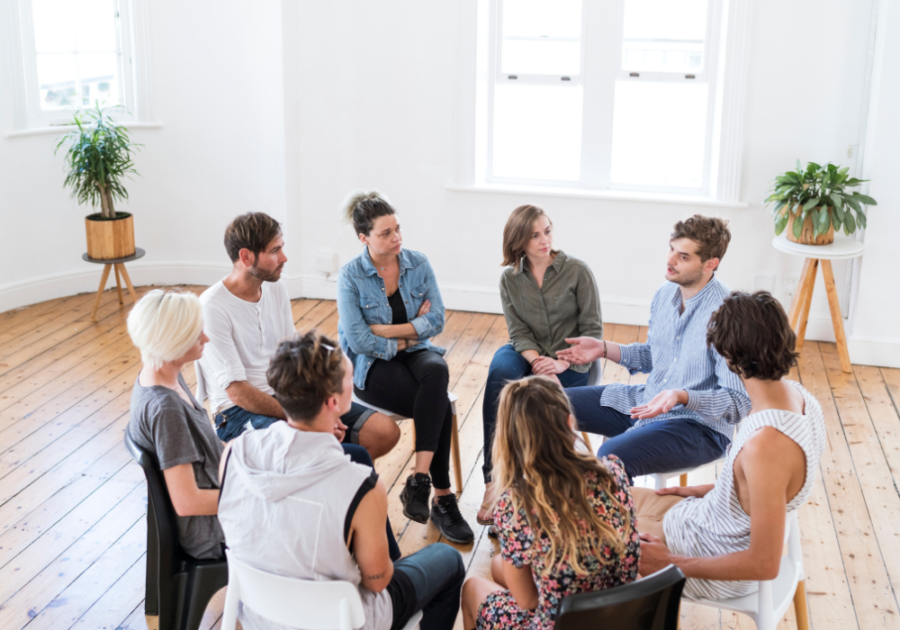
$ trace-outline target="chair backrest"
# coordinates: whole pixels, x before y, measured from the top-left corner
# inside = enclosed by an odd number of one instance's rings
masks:
[[[671,565],[657,573],[629,584],[597,592],[574,595],[565,598],[560,605],[556,622],[556,630],[595,630],[599,628],[614,628],[618,630],[677,630],[680,600],[686,577],[676,566]]]
[[[230,550],[226,550],[229,572],[229,581],[221,630],[234,630],[238,601],[242,602],[256,613],[274,623],[311,630],[350,630],[361,627],[365,621],[365,614],[357,587],[347,581],[318,581],[304,580],[282,576],[255,568],[235,558]]]
[[[592,363],[589,371],[588,386],[598,386],[601,384],[603,368],[602,367],[602,359],[599,359]]]
[[[177,560],[181,552],[178,540],[176,514],[166,487],[165,480],[154,455],[134,442],[126,430],[124,442],[133,457],[143,469],[148,487],[148,563],[158,563],[161,576],[173,575]],[[158,557],[152,557],[154,550]]]

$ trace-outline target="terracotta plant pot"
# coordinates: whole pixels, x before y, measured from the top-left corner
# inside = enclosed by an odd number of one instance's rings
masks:
[[[833,243],[834,239],[834,226],[831,222],[827,231],[816,238],[815,231],[812,220],[813,210],[818,211],[820,206],[810,210],[803,223],[800,238],[795,238],[793,228],[794,222],[796,218],[794,214],[789,213],[787,225],[785,231],[788,240],[799,244],[816,245],[825,245]],[[833,208],[828,207],[829,217]]]
[[[101,213],[89,214],[85,219],[88,255],[91,259],[106,260],[128,257],[135,253],[133,222],[132,215],[122,212],[117,212],[117,218],[113,220],[101,220]]]

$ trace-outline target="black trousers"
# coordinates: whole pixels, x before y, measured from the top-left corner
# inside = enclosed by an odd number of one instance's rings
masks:
[[[365,390],[353,388],[357,397],[370,404],[413,419],[416,433],[416,451],[433,451],[434,455],[430,469],[433,486],[437,489],[450,489],[449,469],[451,446],[452,415],[447,393],[449,374],[447,365],[441,355],[428,349],[410,352],[400,352],[390,361],[376,359],[367,373]]]

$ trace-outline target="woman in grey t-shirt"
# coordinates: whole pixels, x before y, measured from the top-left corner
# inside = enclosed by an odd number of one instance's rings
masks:
[[[128,330],[133,342],[141,352],[144,365],[136,380],[131,401],[131,416],[127,431],[134,442],[155,455],[162,471],[177,517],[180,544],[186,553],[198,559],[213,559],[222,557],[223,534],[216,515],[219,495],[218,468],[223,448],[211,425],[206,411],[191,393],[181,374],[184,364],[199,359],[208,340],[203,331],[202,309],[195,294],[153,290],[140,299],[128,317]]]

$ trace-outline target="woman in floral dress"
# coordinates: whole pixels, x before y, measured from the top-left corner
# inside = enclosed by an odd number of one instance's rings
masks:
[[[465,630],[512,629],[553,630],[559,603],[568,595],[605,589],[631,582],[637,578],[640,543],[636,528],[634,507],[623,465],[615,455],[599,460],[579,446],[570,406],[561,386],[549,377],[536,376],[509,383],[501,393],[493,452],[497,502],[493,515],[500,543],[500,553],[492,559],[492,580],[472,577],[463,586],[462,608]]]

